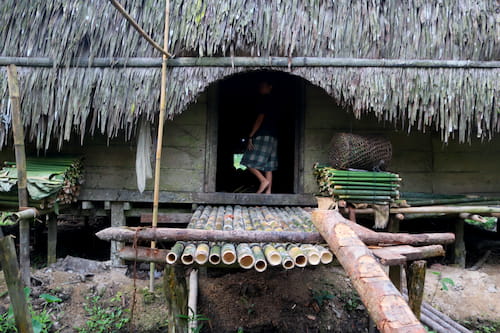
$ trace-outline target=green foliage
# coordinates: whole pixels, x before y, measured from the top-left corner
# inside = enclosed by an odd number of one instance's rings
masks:
[[[198,314],[194,315],[194,311],[190,308],[189,309],[190,314],[188,315],[179,315],[176,317],[187,320],[188,323],[195,321],[200,322],[205,321],[209,321],[210,319],[202,314]],[[197,326],[198,327],[192,328],[191,329],[191,333],[200,333],[202,329],[204,324],[202,323]]]
[[[455,285],[454,280],[450,279],[452,278],[442,277],[442,272],[433,272],[435,271],[431,272],[431,273],[437,276],[438,276],[438,282],[439,282],[441,286],[441,290],[446,291],[450,290],[449,289],[448,286],[453,286]]]
[[[495,333],[499,331],[500,329],[500,322],[496,322],[498,323],[491,323],[482,325],[478,327],[479,328],[475,330],[474,333]]]
[[[240,296],[240,301],[247,310],[247,314],[250,315],[255,313],[255,304],[250,302],[248,298],[244,296],[242,296],[241,298]]]
[[[45,300],[42,311],[36,311],[32,308],[30,295],[31,293],[31,289],[26,287],[24,291],[28,304],[30,313],[32,318],[32,324],[34,333],[49,333],[53,323],[48,310],[47,309],[47,305],[53,303],[57,303],[63,301],[59,298],[48,294],[41,294],[40,297]],[[12,306],[10,306],[7,312],[3,314],[0,314],[0,333],[8,333],[17,332],[15,321],[14,314]]]
[[[128,315],[129,309],[124,309],[121,305],[122,297],[123,297],[121,293],[117,293],[117,295],[110,299],[109,303],[103,301],[100,296],[87,296],[86,299],[88,303],[84,305],[84,310],[86,311],[88,318],[84,327],[77,328],[78,332],[83,333],[95,333],[120,332],[130,320]]]
[[[427,333],[437,333],[437,332],[432,330],[426,326],[424,326],[425,329]]]
[[[480,222],[475,220],[469,219],[465,219],[466,224],[467,223],[478,227],[489,231],[494,231],[497,227],[497,222],[498,218],[496,217],[482,217],[482,220],[483,218],[485,222]]]
[[[321,307],[324,303],[325,301],[330,300],[334,298],[334,295],[329,292],[325,290],[311,290],[312,297],[317,304]]]
[[[357,309],[361,304],[361,300],[359,296],[355,293],[353,292],[354,293],[344,294],[339,297],[343,303],[344,305],[345,310],[349,311],[353,311]]]

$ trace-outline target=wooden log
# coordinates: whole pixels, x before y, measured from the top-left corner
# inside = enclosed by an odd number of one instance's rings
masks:
[[[149,228],[137,230],[137,239],[148,241],[154,240],[171,241],[198,241],[221,242],[248,243],[291,243],[320,244],[325,242],[322,236],[318,233],[309,232],[275,231],[255,231],[235,230],[231,231],[213,230],[185,229],[171,228]],[[454,242],[454,235],[450,233],[431,233],[425,234],[387,233],[375,232],[350,222],[348,225],[352,227],[362,241],[369,245],[391,245],[406,244],[419,246],[433,244],[448,244]],[[97,237],[103,240],[109,241],[132,242],[136,233],[136,228],[128,228],[111,227],[102,230],[96,233]]]
[[[32,321],[25,295],[22,281],[20,278],[20,273],[17,261],[17,257],[14,243],[12,237],[4,237],[0,230],[0,262],[8,289],[11,304],[13,308],[16,326],[20,333],[33,333]]]
[[[418,260],[406,265],[406,273],[409,305],[416,317],[420,320],[421,314],[421,310],[424,292],[425,281],[426,265],[426,261],[422,260]]]
[[[455,225],[455,236],[456,240],[454,245],[454,249],[453,256],[455,264],[462,268],[465,268],[466,262],[466,248],[464,238],[464,233],[465,223],[464,219],[458,219]]]
[[[47,265],[51,265],[57,261],[57,216],[54,214],[49,214],[47,221]]]
[[[169,58],[168,67],[287,67],[369,67],[416,68],[500,68],[500,61],[445,60],[405,59],[376,59],[354,58],[307,57],[189,57]],[[161,58],[132,57],[128,58],[113,58],[109,57],[101,58],[88,58],[83,57],[70,60],[69,67],[84,67],[121,68],[125,67],[158,68],[162,66]],[[7,65],[12,64],[24,67],[42,67],[51,68],[56,64],[52,58],[48,57],[13,57],[1,56],[0,65]]]
[[[163,263],[161,264],[165,263],[167,255],[169,254],[169,251],[164,249],[152,249],[149,247],[137,247],[137,249],[131,246],[124,246],[118,253],[118,255],[122,260],[133,261]]]
[[[123,208],[123,202],[110,202],[111,214],[111,227],[117,227],[126,226],[126,221]],[[125,243],[114,241],[112,241],[110,251],[111,251],[110,255],[112,266],[118,267],[124,264],[118,255],[118,253],[123,247]]]
[[[426,331],[412,312],[398,290],[392,284],[382,268],[365,245],[347,223],[344,222],[344,218],[336,211],[315,210],[312,214],[313,223],[323,236],[341,264],[345,269],[368,311],[370,315],[374,320],[379,330],[384,333],[389,332],[393,333],[400,332],[410,333],[414,332],[425,333]]]
[[[18,176],[17,185],[19,205],[20,210],[28,206],[27,178],[26,171],[26,161],[24,141],[24,126],[22,120],[19,85],[18,78],[17,69],[15,65],[9,65],[7,68],[7,73],[9,92],[12,108],[12,130],[13,130],[16,165]],[[27,218],[19,221],[19,232],[20,262],[21,277],[25,286],[30,286],[30,222]]]
[[[419,247],[414,247],[407,245],[399,245],[397,246],[391,246],[374,249],[372,251],[376,257],[380,259],[381,264],[389,266],[396,265],[402,265],[409,261],[413,261],[423,259],[434,257],[444,256],[445,252],[442,245],[431,245]]]
[[[168,311],[167,317],[168,321],[168,333],[188,333],[188,324],[186,319],[185,319],[188,314],[187,310],[188,300],[188,290],[186,282],[186,273],[182,266],[176,265],[166,265],[164,273],[164,281],[163,285]]]
[[[191,218],[192,214],[188,213],[158,213],[158,218],[157,223],[181,224],[185,224],[189,223]],[[152,223],[153,215],[152,213],[144,213],[146,214],[141,214],[140,218],[140,222],[142,223],[146,223],[150,224]]]

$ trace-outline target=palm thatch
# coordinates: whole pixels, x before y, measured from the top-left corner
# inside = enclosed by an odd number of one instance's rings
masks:
[[[172,2],[170,50],[178,56],[305,56],[410,59],[500,60],[500,41],[498,37],[498,5],[495,0],[445,0],[400,2],[396,4],[381,0],[367,2],[335,1],[307,1],[227,0],[221,1],[177,0]],[[160,56],[123,19],[107,1],[95,0],[77,1],[4,0],[0,6],[0,56],[50,56],[56,64],[53,69],[23,68],[20,73],[24,119],[29,137],[40,148],[46,148],[55,138],[59,146],[75,132],[83,139],[84,133],[99,131],[112,138],[122,129],[130,137],[140,116],[153,119],[158,109],[159,69],[130,68],[122,69],[69,68],[70,60],[80,57],[147,57]],[[364,112],[375,112],[380,118],[399,122],[409,129],[413,127],[423,130],[432,126],[441,131],[444,142],[457,131],[461,142],[474,135],[485,139],[500,131],[498,85],[499,69],[297,68],[290,72],[302,77],[323,88],[339,102],[352,107],[358,117]],[[169,72],[168,109],[170,117],[182,112],[210,84],[229,75],[253,69],[249,68],[170,68]],[[131,14],[155,40],[161,40],[163,21],[161,4],[152,0],[121,0]],[[5,71],[0,71],[0,147],[6,144],[10,124]]]

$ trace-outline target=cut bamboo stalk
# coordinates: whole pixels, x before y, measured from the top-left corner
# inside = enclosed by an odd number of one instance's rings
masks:
[[[198,269],[192,269],[189,275],[189,282],[188,289],[189,287],[188,296],[188,314],[189,320],[188,327],[191,332],[195,332],[198,328],[197,313],[198,288]]]
[[[288,252],[290,256],[294,262],[295,266],[300,267],[305,267],[307,264],[307,258],[306,256],[300,248],[295,245],[290,245],[288,248]]]
[[[286,269],[287,270],[294,268],[295,266],[294,260],[291,258],[289,254],[286,250],[284,246],[278,246],[277,249],[281,257],[282,267]]]
[[[320,254],[320,257],[321,263],[326,265],[327,264],[331,263],[333,260],[333,254],[329,250],[322,246],[318,245],[316,247],[318,250]]]
[[[319,265],[321,261],[321,257],[319,251],[312,245],[308,244],[304,244],[300,246],[301,250],[303,250],[307,258],[307,262],[311,265]]]
[[[11,236],[4,237],[0,227],[0,263],[4,274],[13,311],[17,329],[22,333],[33,333],[32,321],[30,313],[24,292],[22,282],[19,278],[20,273],[17,261],[17,257],[13,240]]]
[[[281,264],[282,262],[282,258],[280,254],[273,245],[269,244],[268,244],[264,246],[264,253],[266,258],[268,262],[271,266],[277,266]]]
[[[250,269],[254,266],[255,260],[253,253],[249,245],[245,243],[244,243],[237,245],[237,250],[238,262],[242,268],[246,269]]]
[[[235,263],[238,258],[236,254],[238,252],[237,251],[234,245],[230,243],[224,243],[221,249],[222,262],[227,265],[231,265]]]
[[[197,264],[202,265],[206,264],[208,261],[210,250],[209,245],[205,243],[201,243],[197,246],[194,257]]]
[[[183,253],[181,257],[181,262],[185,265],[190,265],[194,263],[194,258],[196,250],[196,245],[194,244],[189,244],[185,246]]]
[[[390,281],[383,269],[373,256],[370,251],[350,227],[339,213],[335,211],[315,210],[312,216],[314,224],[323,236],[341,264],[345,269],[368,311],[370,315],[374,320],[379,330],[383,333],[425,333],[426,331],[412,312],[399,292]]]
[[[161,160],[163,141],[163,131],[165,123],[166,103],[167,66],[168,55],[163,52],[162,61],[160,96],[160,110],[158,124],[158,129],[157,144],[156,157],[154,181],[153,210],[153,215],[152,224],[153,228],[157,228],[158,220],[159,201],[160,189]],[[168,51],[169,33],[169,22],[170,0],[165,0],[165,13],[164,36],[164,41],[163,50]],[[154,283],[155,263],[150,263],[150,280],[149,287],[150,291],[154,291]],[[156,248],[156,241],[151,241],[151,248]]]
[[[12,107],[12,123],[17,173],[17,185],[19,205],[19,211],[28,206],[27,178],[26,171],[26,161],[24,141],[24,128],[21,111],[19,86],[17,69],[15,65],[9,65],[7,68],[7,75],[10,99]],[[20,268],[22,281],[26,287],[30,287],[30,222],[27,218],[19,221],[19,234]]]
[[[184,250],[184,243],[180,242],[177,242],[171,249],[167,256],[166,257],[166,262],[169,264],[173,264],[177,262],[179,258],[182,254]]]
[[[218,245],[212,245],[210,249],[209,260],[210,264],[215,265],[216,265],[220,264],[221,260],[221,247]],[[235,259],[233,262],[234,263]]]
[[[254,265],[255,270],[258,272],[262,272],[266,270],[267,268],[267,262],[266,262],[264,254],[260,246],[256,245],[252,247],[252,252],[255,260]]]

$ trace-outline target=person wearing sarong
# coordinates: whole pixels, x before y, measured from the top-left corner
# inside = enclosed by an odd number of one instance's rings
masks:
[[[241,161],[241,164],[245,165],[252,174],[256,176],[260,183],[257,193],[263,193],[270,194],[272,190],[273,171],[277,170],[278,166],[277,146],[278,146],[277,136],[278,128],[278,109],[272,94],[272,86],[270,82],[264,81],[259,84],[259,91],[260,95],[256,109],[257,117],[248,138],[247,148]]]

